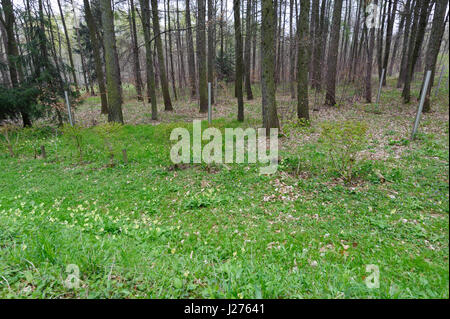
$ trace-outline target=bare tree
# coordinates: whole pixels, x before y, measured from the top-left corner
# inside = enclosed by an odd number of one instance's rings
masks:
[[[333,14],[333,18],[332,23],[330,44],[328,53],[327,64],[327,82],[326,97],[325,104],[331,106],[336,105],[335,89],[336,91],[336,83],[337,63],[339,42],[340,30],[341,17],[342,5],[343,0],[335,0]]]

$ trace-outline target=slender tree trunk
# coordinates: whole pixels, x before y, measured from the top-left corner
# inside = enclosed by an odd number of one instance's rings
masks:
[[[118,69],[116,65],[116,42],[114,28],[114,18],[110,0],[100,0],[102,12],[102,23],[104,31],[104,37],[103,37],[105,49],[105,56],[106,78],[107,85],[108,107],[108,122],[116,122],[123,123],[122,104],[121,92],[120,91],[120,74],[118,73]]]
[[[383,7],[379,9],[380,11],[380,19],[381,23],[379,29],[378,28],[377,43],[377,57],[378,75],[381,79],[382,69],[383,46],[384,28],[386,12],[386,3],[383,1],[381,1],[380,4]]]
[[[276,94],[276,86],[274,77],[275,73],[275,64],[274,66],[276,47],[275,37],[276,25],[276,9],[272,0],[262,0],[261,11],[262,18],[261,25],[261,64],[262,80],[261,78],[263,124],[269,134],[270,128],[279,128],[279,122],[277,112],[275,92]]]
[[[327,61],[327,84],[325,105],[332,106],[336,104],[335,89],[336,91],[336,77],[338,52],[340,31],[341,16],[342,6],[342,0],[335,0],[333,12],[333,19],[332,23],[330,44]]]
[[[4,20],[4,25],[6,33],[7,44],[6,47],[6,51],[8,58],[9,69],[10,73],[11,83],[13,87],[17,87],[19,84],[19,80],[21,76],[22,71],[20,63],[15,64],[19,56],[19,52],[16,40],[14,34],[14,30],[15,18],[14,14],[13,7],[11,0],[2,0],[2,5],[5,17]],[[22,117],[24,127],[29,127],[32,125],[31,118],[27,111],[23,109],[18,110]]]
[[[375,45],[375,28],[376,27],[372,26],[369,31],[369,36],[367,48],[367,57],[366,68],[365,89],[366,87],[365,93],[366,101],[367,103],[371,103],[372,99],[372,74],[373,56]],[[378,4],[378,0],[374,0],[374,4],[376,5]]]
[[[429,43],[426,54],[425,71],[431,70],[432,72],[429,84],[426,93],[423,111],[426,112],[431,112],[431,106],[430,99],[431,89],[433,85],[436,68],[436,63],[438,55],[442,40],[443,35],[445,28],[445,13],[447,9],[448,0],[436,0],[436,5],[435,7],[433,20]],[[426,71],[425,73],[422,85],[422,89],[423,89],[425,78]]]
[[[70,39],[68,33],[66,24],[63,11],[62,12],[62,7],[60,1],[61,0],[57,0],[57,3],[59,8],[61,20],[66,40],[68,51],[69,62],[70,64],[72,76],[77,92],[78,90],[78,83],[76,75],[75,70],[72,53],[72,51]]]
[[[409,35],[412,30],[411,22],[413,19],[413,9],[415,6],[415,0],[412,0],[412,2],[408,1],[406,5],[406,19],[405,30],[403,38],[402,50],[402,54],[398,79],[397,84],[397,88],[401,88],[404,82],[407,65],[408,55]]]
[[[140,0],[141,10],[141,20],[143,28],[144,38],[146,53],[146,69],[147,91],[148,99],[151,104],[152,114],[152,120],[158,120],[157,109],[157,103],[155,85],[155,76],[153,66],[153,55],[151,47],[150,34],[150,11],[149,4],[148,0]]]
[[[142,83],[140,67],[139,52],[137,35],[135,11],[134,0],[130,0],[130,29],[132,46],[133,54],[133,63],[135,79],[136,90],[137,94],[137,98],[139,101],[143,101],[142,88]]]
[[[191,90],[191,97],[194,98],[197,92],[196,85],[196,66],[195,61],[194,46],[192,32],[190,12],[190,0],[186,0],[185,16],[187,32],[187,37],[188,59],[188,63],[189,75]]]
[[[314,56],[315,62],[314,60],[315,65],[313,68],[313,82],[317,91],[320,91],[322,87],[322,74],[323,64],[322,62],[324,54],[324,48],[326,36],[325,23],[326,4],[327,4],[326,0],[322,0],[320,18],[320,29],[319,34],[316,45],[317,45],[316,51]]]
[[[240,13],[240,0],[233,0],[234,22],[235,39],[236,45],[235,43],[236,51],[235,49],[236,64],[235,81],[236,95],[238,102],[238,121],[244,121],[243,95],[242,88],[243,71],[242,50],[242,38],[241,34]]]
[[[298,101],[297,110],[297,115],[299,119],[309,120],[308,84],[308,72],[309,58],[308,49],[311,45],[311,42],[309,28],[309,24],[310,0],[300,0],[300,15],[298,23],[298,37],[299,41],[298,56],[298,78],[297,97]],[[318,22],[316,18],[316,27]]]
[[[176,33],[176,41],[179,64],[179,88],[183,87],[186,83],[185,73],[184,56],[182,50],[182,45],[181,34],[180,27],[181,29],[179,18],[179,11],[178,0],[176,0],[176,19],[177,29],[178,29]]]
[[[402,35],[405,23],[406,15],[404,11],[401,15],[400,23],[399,26],[395,40],[393,49],[392,53],[392,57],[389,65],[388,74],[391,77],[393,73],[393,69],[397,55],[398,49],[400,42],[401,35]],[[410,0],[408,0],[408,2],[407,6],[409,6],[409,4]]]
[[[84,8],[86,21],[89,31],[90,40],[92,47],[93,51],[93,55],[95,66],[95,71],[97,76],[97,80],[99,87],[100,94],[101,100],[101,114],[108,114],[108,105],[107,101],[106,90],[104,80],[104,75],[102,67],[102,60],[100,55],[99,42],[96,31],[96,25],[90,7],[89,0],[84,0]]]
[[[207,76],[206,53],[206,29],[205,25],[206,9],[205,0],[197,0],[198,6],[197,31],[197,61],[198,65],[199,87],[200,113],[206,113],[208,110],[207,81]]]
[[[405,103],[410,103],[410,90],[411,82],[416,64],[421,48],[424,37],[426,27],[427,23],[429,10],[428,9],[429,4],[431,0],[423,0],[420,5],[421,7],[419,20],[417,30],[417,32],[414,43],[412,47],[412,52],[408,63],[404,88],[402,92],[402,96]]]
[[[387,70],[389,59],[390,50],[392,39],[393,28],[395,20],[396,13],[397,7],[397,0],[390,0],[389,5],[388,21],[386,35],[385,54],[384,56],[383,67],[385,70],[384,76],[382,84],[384,87],[386,84]]]
[[[322,51],[323,43],[322,45],[323,38],[324,18],[325,12],[326,0],[322,0],[321,8],[320,9],[320,13],[318,17],[318,26],[317,33],[314,38],[314,48],[312,74],[312,87],[317,90],[321,90],[321,76],[322,60],[323,56]]]
[[[74,22],[73,20],[73,28],[74,30],[79,52],[81,64],[82,64],[82,71],[84,83],[85,84],[86,94],[90,93],[89,92],[89,80],[87,74],[87,70],[83,53],[80,40],[79,27],[79,26],[73,0],[71,0],[72,10]]]
[[[174,95],[175,102],[177,100],[177,96],[176,83],[174,67],[173,58],[172,41],[170,20],[171,20],[170,13],[169,4],[169,0],[167,0],[167,15],[168,31],[169,29],[168,35],[168,39],[169,43],[168,47],[169,51],[170,71],[171,72],[172,84]]]
[[[208,61],[207,70],[208,82],[211,83],[211,103],[214,104],[214,76],[215,62],[216,46],[215,44],[216,14],[214,6],[214,0],[207,0],[208,10],[208,48],[207,46],[208,52],[208,58],[207,56]]]
[[[152,9],[153,27],[154,34],[157,53],[158,57],[161,86],[165,108],[165,111],[172,111],[173,109],[171,100],[169,92],[167,77],[165,67],[164,53],[162,44],[160,27],[159,20],[158,8],[157,4],[157,0],[151,0]]]
[[[246,66],[244,67],[245,71],[245,85],[247,97],[247,100],[253,100],[253,95],[251,85],[250,70],[251,72],[251,55],[250,57],[251,51],[252,25],[251,21],[252,13],[252,0],[247,0],[246,15],[246,26],[245,49],[245,56],[244,60],[246,61]]]

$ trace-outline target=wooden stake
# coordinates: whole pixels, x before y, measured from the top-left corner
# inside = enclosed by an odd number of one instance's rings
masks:
[[[41,145],[40,149],[41,147],[41,157],[45,159],[47,157],[46,154],[45,146],[43,145]]]
[[[122,149],[123,159],[124,163],[127,164],[128,164],[127,150],[126,149]]]

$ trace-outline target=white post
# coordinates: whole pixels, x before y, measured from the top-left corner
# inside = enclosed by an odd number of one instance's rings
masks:
[[[73,126],[73,122],[72,117],[70,104],[68,96],[68,92],[66,91],[64,91],[65,95],[66,102],[68,111],[69,121],[71,126]]]
[[[211,82],[208,82],[208,122],[210,125],[212,121],[212,117],[211,102]]]
[[[384,67],[382,70],[382,74],[380,79],[379,88],[378,90],[376,102],[377,106],[378,106],[380,98],[382,85],[384,77],[385,71]]]
[[[426,74],[425,82],[423,87],[419,105],[416,117],[414,124],[413,129],[411,136],[411,140],[413,140],[417,131],[418,126],[420,119],[427,90],[429,83],[429,82],[431,75],[431,70],[428,70]]]

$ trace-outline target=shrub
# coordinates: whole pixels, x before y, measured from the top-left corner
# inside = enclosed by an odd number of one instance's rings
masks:
[[[116,143],[117,145],[118,140],[122,133],[123,125],[115,122],[109,122],[95,127],[95,130],[102,139],[105,148],[109,156],[110,160],[110,166],[114,166],[114,150]]]
[[[351,181],[353,177],[353,169],[357,162],[357,152],[363,149],[366,144],[367,125],[364,122],[349,120],[342,122],[326,122],[321,124],[321,141],[329,154],[331,161],[333,167],[347,183]]]
[[[62,128],[63,136],[67,138],[70,142],[72,142],[76,149],[78,150],[80,163],[81,162],[83,161],[83,137],[85,133],[85,129],[81,126],[77,125],[72,126],[68,124],[65,124]]]
[[[17,143],[18,142],[19,134],[17,133],[15,142],[13,144],[12,138],[10,134],[15,132],[18,131],[18,127],[8,124],[4,124],[6,125],[0,126],[0,134],[4,137],[1,140],[8,150],[10,156],[14,158],[15,154],[13,148]]]

